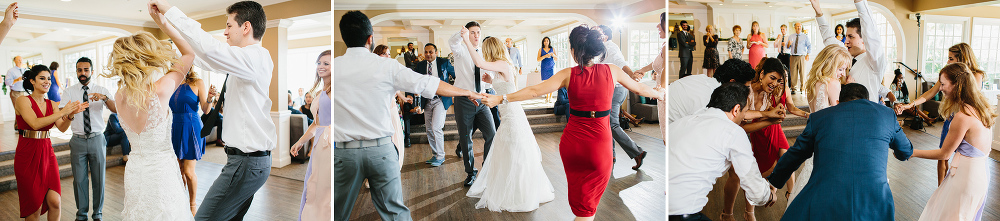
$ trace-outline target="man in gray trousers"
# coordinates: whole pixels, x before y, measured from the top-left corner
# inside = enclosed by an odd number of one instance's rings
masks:
[[[643,160],[646,156],[647,152],[637,145],[624,131],[620,126],[619,115],[622,105],[629,91],[620,84],[615,83],[610,116],[610,124],[613,139],[625,150],[628,156],[636,161],[636,165],[631,168],[637,170],[643,164]],[[604,35],[602,38],[606,49],[606,53],[598,57],[599,63],[606,64],[613,64],[621,67],[624,72],[631,76],[632,72],[622,54],[620,49],[617,44],[609,40],[613,37],[611,28],[605,25],[601,25],[594,28],[600,30]],[[615,151],[613,145],[611,150]]]
[[[165,0],[154,0],[149,3],[158,8],[167,20],[195,50],[196,57],[194,65],[212,72],[230,75],[225,83],[216,108],[224,107],[225,119],[240,119],[221,122],[226,130],[221,133],[226,143],[224,150],[228,156],[227,162],[218,178],[214,182],[206,194],[197,212],[195,219],[200,221],[209,220],[242,220],[250,206],[254,195],[265,182],[270,174],[271,164],[270,150],[276,147],[277,135],[275,126],[270,116],[271,104],[269,91],[274,64],[267,49],[259,45],[266,26],[266,17],[261,5],[252,1],[243,1],[232,4],[227,8],[226,45],[203,30],[198,22],[188,17],[178,7],[173,7]]]
[[[90,106],[85,110],[72,116],[71,128],[73,135],[70,141],[71,166],[73,173],[74,200],[77,206],[76,220],[82,220],[86,221],[90,203],[88,187],[93,188],[93,220],[101,220],[104,196],[106,164],[106,146],[107,142],[103,134],[106,125],[103,116],[104,107],[108,108],[111,112],[116,113],[116,107],[114,101],[109,99],[110,91],[102,86],[88,84],[92,74],[92,61],[86,57],[81,57],[76,64],[76,71],[80,84],[67,87],[62,96],[64,100],[61,107],[72,101],[85,102],[90,102]]]
[[[458,128],[459,137],[458,148],[459,156],[462,157],[467,175],[464,185],[471,186],[474,182],[478,171],[475,167],[474,153],[471,138],[474,127],[482,132],[484,140],[484,160],[488,156],[496,130],[496,126],[490,108],[478,101],[469,99],[465,97],[455,97],[455,118]],[[487,87],[484,83],[489,83],[491,77],[475,66],[474,62],[462,39],[462,34],[459,30],[448,41],[454,56],[454,67],[456,75],[455,86],[460,88],[477,92],[484,92]],[[471,41],[474,46],[479,47],[481,32],[480,24],[474,21],[466,24],[465,28],[468,29],[470,38],[475,38]]]
[[[377,212],[382,220],[412,220],[409,209],[404,205],[400,176],[400,164],[397,150],[391,141],[391,135],[395,132],[388,122],[393,115],[386,104],[397,90],[418,94],[426,98],[437,96],[448,97],[462,97],[461,99],[481,99],[485,97],[471,91],[461,89],[448,84],[437,77],[418,74],[395,60],[381,57],[371,52],[370,48],[374,39],[370,21],[366,15],[359,11],[349,11],[342,16],[338,26],[347,49],[344,55],[334,58],[334,93],[338,97],[333,100],[334,124],[334,206],[334,220],[341,221],[349,220],[360,190],[365,179],[369,181],[372,201]]]

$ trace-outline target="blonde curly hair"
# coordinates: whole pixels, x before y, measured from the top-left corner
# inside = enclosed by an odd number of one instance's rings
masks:
[[[814,101],[818,92],[817,91],[816,84],[820,82],[826,82],[832,79],[836,78],[836,72],[839,67],[846,65],[848,70],[851,68],[852,57],[846,47],[835,44],[830,44],[820,51],[812,65],[808,78],[804,85],[806,92],[808,101]],[[841,84],[846,83],[846,74],[839,79]],[[830,96],[840,96],[838,95],[827,95]]]
[[[170,71],[172,64],[180,62],[170,43],[157,40],[150,32],[140,31],[134,35],[118,38],[113,45],[113,49],[109,57],[107,68],[108,72],[100,75],[109,78],[119,77],[118,85],[123,91],[127,104],[135,107],[140,111],[145,111],[147,107],[146,103],[155,93],[153,82],[154,74],[160,71],[161,74]]]

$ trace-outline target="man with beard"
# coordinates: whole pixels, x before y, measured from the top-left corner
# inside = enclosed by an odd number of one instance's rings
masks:
[[[77,207],[76,220],[87,220],[89,205],[89,195],[88,184],[93,190],[93,220],[101,220],[104,196],[106,159],[106,148],[107,141],[103,133],[106,127],[103,112],[106,106],[112,113],[117,113],[114,101],[110,99],[111,91],[101,86],[90,83],[92,72],[92,61],[86,57],[81,57],[76,64],[76,71],[80,84],[67,87],[63,94],[64,101],[63,106],[74,101],[85,102],[90,102],[90,106],[82,112],[71,116],[71,128],[73,135],[69,143],[71,147],[71,166],[73,173],[73,188],[74,197]]]

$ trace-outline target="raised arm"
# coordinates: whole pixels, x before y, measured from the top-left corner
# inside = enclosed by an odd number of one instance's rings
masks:
[[[0,42],[4,41],[3,40],[17,20],[19,16],[18,7],[18,2],[12,3],[6,8],[3,21],[0,24]]]
[[[172,26],[166,23],[166,20],[161,12],[159,6],[149,2],[148,7],[150,15],[159,28],[173,40],[181,54],[180,62],[173,64],[171,70],[165,74],[162,78],[157,81],[158,88],[168,89],[170,90],[159,90],[160,95],[168,95],[166,93],[172,93],[183,81],[190,69],[194,59],[194,51],[186,39],[182,37],[180,33]]]
[[[871,65],[873,70],[884,70],[888,63],[884,55],[884,48],[882,47],[883,43],[867,4],[864,0],[855,0],[855,4],[860,18],[861,28],[862,40],[864,41],[867,52],[866,54],[871,57],[873,62],[867,63]],[[871,73],[874,74],[882,74],[880,73]]]
[[[476,52],[476,50],[468,36],[469,34],[467,29],[463,27],[462,34],[463,41],[475,65],[483,69],[499,72],[506,77],[511,68],[511,64],[507,62],[503,61],[497,61],[489,62],[485,61],[481,54]]]
[[[203,113],[208,113],[211,107],[211,103],[209,101],[210,97],[214,97],[214,93],[209,92],[209,84],[203,80],[199,79],[194,82],[194,86],[198,88],[198,97],[200,106]]]
[[[834,31],[830,26],[830,24],[827,20],[823,13],[818,0],[810,0],[812,6],[816,15],[816,19],[820,33],[824,43],[824,45],[835,44],[843,45],[843,43],[836,39]]]
[[[151,3],[151,5],[157,5],[159,12],[163,15],[164,23],[168,22],[173,25],[164,25],[176,28],[176,37],[171,34],[167,29],[160,28],[166,33],[175,41],[182,54],[182,61],[189,69],[192,62],[185,60],[185,47],[193,51],[191,61],[196,56],[204,62],[202,68],[208,69],[229,74],[239,78],[250,80],[264,80],[255,75],[257,66],[253,63],[257,61],[251,56],[251,52],[243,48],[228,45],[214,38],[208,33],[201,29],[201,24],[185,15],[179,8],[161,4]],[[182,76],[187,73],[186,69],[174,67],[180,69],[178,74]],[[187,43],[179,43],[182,39]]]

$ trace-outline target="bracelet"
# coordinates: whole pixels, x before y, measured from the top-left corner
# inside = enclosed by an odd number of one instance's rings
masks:
[[[502,103],[504,104],[508,103],[507,96],[505,93],[503,96],[502,94]]]

